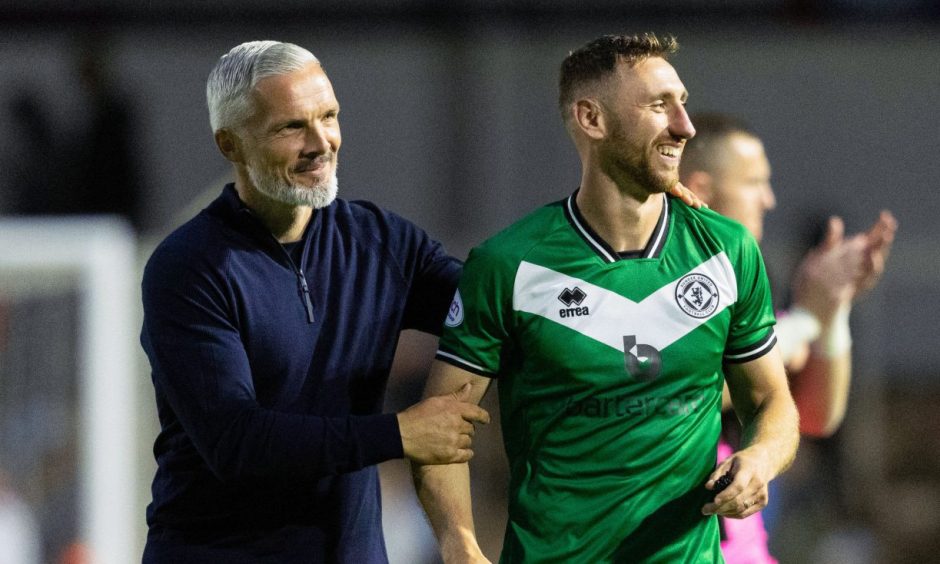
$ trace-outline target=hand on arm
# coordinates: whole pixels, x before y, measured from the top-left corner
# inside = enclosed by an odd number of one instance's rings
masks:
[[[440,395],[433,395],[397,414],[405,457],[419,464],[446,464],[466,462],[473,456],[471,445],[476,423],[485,424],[489,422],[489,414],[478,405],[480,397],[473,401],[473,386],[468,382],[454,391],[441,391]]]
[[[466,462],[468,458],[452,464],[430,464],[412,459],[412,473],[419,500],[424,508],[439,543],[444,562],[448,564],[455,563],[488,563],[476,541],[471,504],[469,466]],[[434,361],[425,391],[425,396],[432,399],[449,395],[474,405],[480,402],[491,380],[477,375],[440,361]],[[454,390],[459,390],[455,397]]]
[[[743,428],[742,448],[724,461],[712,472],[706,485],[706,489],[714,489],[716,481],[728,472],[733,479],[730,485],[702,508],[703,513],[736,518],[744,518],[764,508],[768,501],[768,483],[792,463],[799,442],[798,415],[788,388],[783,364],[776,348],[758,359],[744,363],[725,365],[725,373],[736,413],[741,420]]]

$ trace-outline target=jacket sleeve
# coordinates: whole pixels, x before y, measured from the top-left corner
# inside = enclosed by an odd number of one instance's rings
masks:
[[[141,340],[151,364],[153,381],[159,403],[164,404],[160,414],[164,434],[176,432],[168,441],[167,448],[180,448],[178,441],[190,441],[211,471],[222,481],[264,478],[310,481],[322,476],[349,472],[403,455],[396,414],[331,417],[277,411],[259,406],[255,393],[249,360],[242,342],[237,314],[223,278],[216,269],[197,266],[198,260],[158,251],[146,266],[142,287],[144,316]]]
[[[461,261],[447,254],[442,245],[419,228],[411,226],[409,254],[413,257],[409,264],[409,287],[403,324],[404,328],[415,329],[440,337],[444,321],[455,295],[463,265]]]

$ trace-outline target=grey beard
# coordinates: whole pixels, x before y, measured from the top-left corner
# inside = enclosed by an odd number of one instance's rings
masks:
[[[336,197],[338,190],[338,182],[335,167],[331,178],[323,183],[314,186],[310,188],[288,183],[270,175],[265,174],[250,163],[246,168],[251,181],[258,191],[276,201],[295,206],[306,206],[316,209],[323,208],[331,204]]]

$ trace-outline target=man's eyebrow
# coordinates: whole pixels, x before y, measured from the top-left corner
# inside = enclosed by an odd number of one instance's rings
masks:
[[[286,117],[279,119],[272,122],[272,128],[278,128],[282,127],[286,125],[295,124],[303,124],[306,120],[302,118],[296,117]]]
[[[687,90],[683,90],[677,95],[675,91],[669,90],[664,90],[666,91],[661,91],[658,95],[654,95],[653,98],[667,100],[676,99],[680,102],[685,102],[689,99],[689,94]]]

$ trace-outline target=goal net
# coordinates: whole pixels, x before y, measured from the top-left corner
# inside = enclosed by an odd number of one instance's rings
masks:
[[[139,371],[135,355],[138,309],[136,305],[137,260],[135,235],[124,221],[111,217],[75,218],[0,218],[0,523],[24,532],[0,550],[0,561],[7,557],[43,562],[84,561],[100,563],[124,563],[139,560],[137,549],[141,517],[137,513],[135,392]]]

